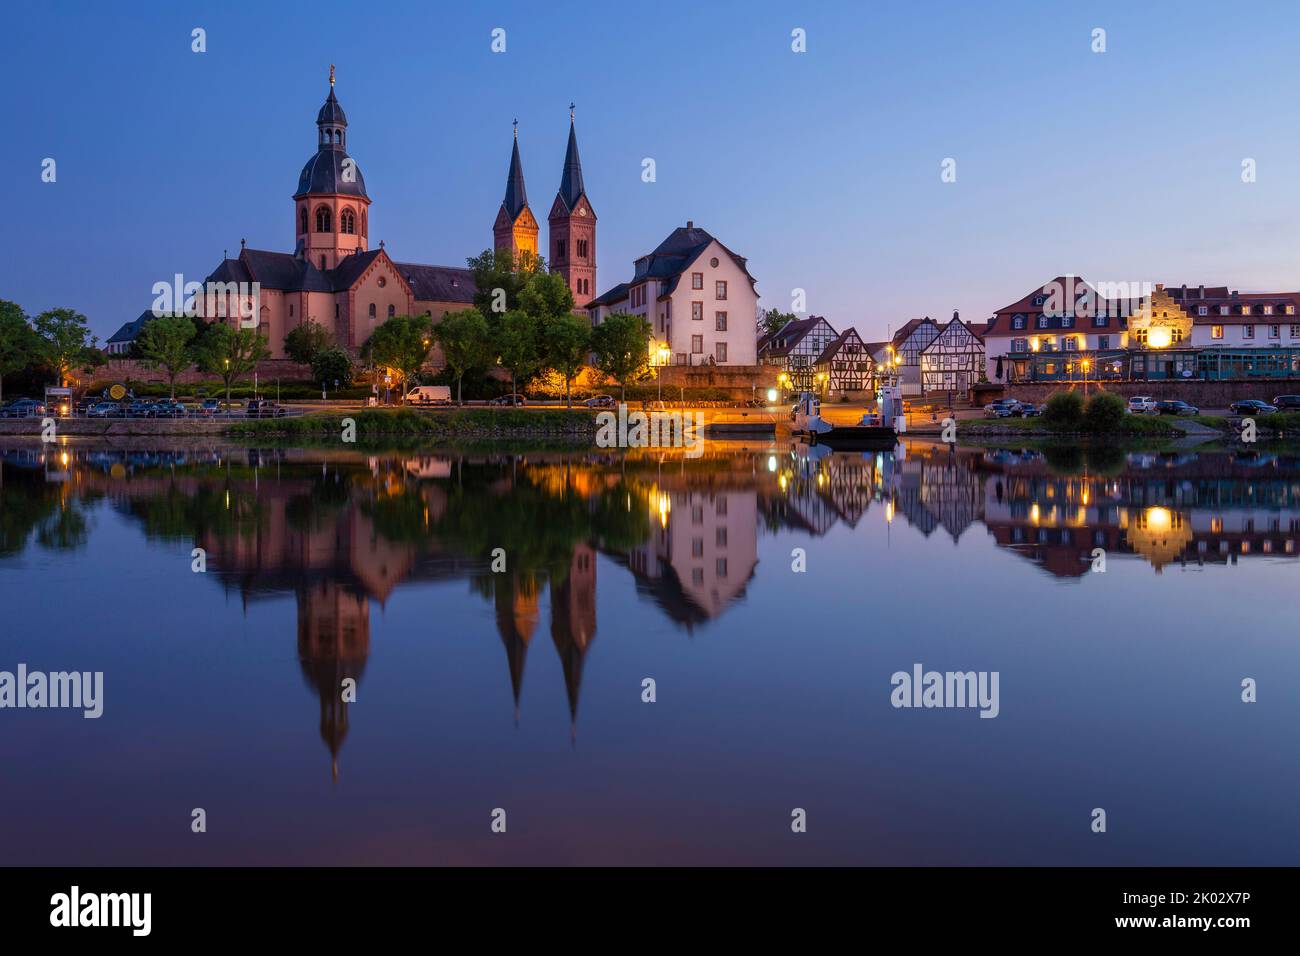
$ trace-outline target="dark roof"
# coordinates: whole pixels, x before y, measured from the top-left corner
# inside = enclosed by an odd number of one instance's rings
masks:
[[[869,351],[854,328],[849,328],[828,344],[814,364],[821,365],[831,360],[844,345],[855,339],[864,350]]]
[[[374,261],[383,253],[382,249],[363,251],[343,257],[335,268],[326,273],[334,291],[344,291],[350,288]]]
[[[363,176],[358,166],[352,160],[351,181],[345,180],[343,172],[344,164],[350,157],[340,144],[323,144],[302,169],[294,198],[299,198],[308,194],[343,194],[368,198]]]
[[[517,139],[517,136],[513,145],[503,205],[511,221],[515,220],[527,204],[526,192]]]
[[[1279,316],[1287,317],[1287,306],[1294,308],[1291,318],[1300,313],[1300,292],[1241,292],[1224,287],[1180,287],[1156,286],[1157,290],[1165,293],[1192,318],[1194,324],[1253,324],[1258,318],[1273,319]],[[1206,306],[1207,316],[1197,315],[1200,306]],[[1269,316],[1264,313],[1264,306],[1273,306],[1273,311]],[[1220,309],[1228,306],[1228,315],[1221,315]]]
[[[763,354],[771,356],[785,356],[818,324],[826,320],[820,316],[811,316],[805,319],[796,319],[788,322],[776,332],[766,337],[766,341],[759,346]]]
[[[206,282],[257,282],[264,288],[283,291],[300,291],[331,292],[336,289],[329,276],[308,261],[292,254],[250,249],[244,249],[237,260],[226,259],[208,278]]]
[[[983,336],[1020,336],[1032,330],[1046,331],[1068,329],[1084,331],[1120,331],[1126,328],[1126,317],[1120,314],[1123,310],[1119,301],[1113,305],[1100,297],[1092,286],[1079,276],[1068,275],[1055,277],[1018,300],[996,311],[983,332]],[[1103,325],[1096,324],[1094,316],[1074,316],[1072,307],[1068,316],[1071,320],[1069,325],[1063,324],[1063,315],[1048,315],[1046,325],[1040,326],[1037,318],[1045,312],[1045,307],[1051,300],[1054,285],[1064,290],[1073,286],[1075,302],[1084,291],[1091,291],[1095,298],[1095,308],[1106,319]],[[1016,313],[1026,316],[1025,329],[1013,328],[1013,317]],[[1046,297],[1044,302],[1035,304],[1034,299],[1041,296]]]
[[[909,320],[895,333],[889,344],[893,346],[897,352],[910,336],[915,332],[917,328],[926,323],[933,325],[938,328],[937,323],[927,316],[922,318]]]
[[[317,126],[335,126],[346,127],[348,121],[335,95],[332,84],[327,99],[319,111],[317,121]]]
[[[710,233],[689,223],[687,227],[678,227],[650,254],[639,258],[635,264],[635,273],[631,284],[655,278],[666,280],[670,283],[661,297],[669,295],[675,290],[678,279],[715,239]],[[757,282],[748,271],[745,258],[738,255],[719,242],[719,246],[727,253],[745,274],[752,286]]]
[[[106,344],[132,342],[137,338],[146,323],[156,317],[151,310],[146,310],[137,318],[125,323],[107,340]]]
[[[416,300],[472,303],[477,289],[472,270],[462,268],[406,263],[393,263],[412,288]]]
[[[572,120],[558,195],[568,210],[572,211],[576,207],[578,200],[585,194],[581,165],[574,126]]]
[[[595,307],[601,305],[608,305],[628,298],[629,292],[629,283],[620,283],[594,299],[587,304],[587,308]]]

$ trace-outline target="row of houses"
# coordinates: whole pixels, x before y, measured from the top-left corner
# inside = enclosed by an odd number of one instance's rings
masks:
[[[758,344],[759,363],[780,368],[787,387],[795,391],[812,390],[834,394],[873,391],[882,375],[898,379],[905,395],[965,391],[984,377],[986,360],[982,336],[983,326],[964,322],[956,311],[944,326],[929,317],[907,321],[888,341],[864,342],[854,327],[839,333],[822,315],[793,320],[778,330],[760,337]]]
[[[928,317],[906,321],[888,341],[864,342],[854,327],[841,332],[821,315],[794,320],[758,339],[758,362],[779,368],[789,389],[839,393],[872,392],[882,374],[897,378],[906,396],[964,392],[977,383],[1011,384],[1036,381],[1207,380],[1300,377],[1300,292],[1246,293],[1219,287],[1133,283],[1091,284],[1076,275],[1058,276],[997,311],[987,323],[965,322],[956,313],[943,325]]]

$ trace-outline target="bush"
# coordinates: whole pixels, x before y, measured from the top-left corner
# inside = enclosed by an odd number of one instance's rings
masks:
[[[1078,430],[1081,426],[1084,409],[1084,400],[1078,391],[1061,391],[1051,395],[1045,405],[1042,416],[1044,425],[1050,428],[1060,430]]]
[[[347,352],[340,348],[332,346],[318,352],[311,361],[314,382],[326,382],[331,387],[350,387],[352,380],[352,361]]]
[[[1124,423],[1127,413],[1126,401],[1120,396],[1111,392],[1099,391],[1090,398],[1083,410],[1083,427],[1085,431],[1096,433],[1111,433],[1119,430]]]

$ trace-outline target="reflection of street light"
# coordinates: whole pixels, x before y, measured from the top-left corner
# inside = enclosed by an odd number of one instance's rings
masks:
[[[661,343],[654,354],[657,360],[656,371],[656,377],[658,385],[658,397],[660,402],[662,402],[662,377],[661,368],[666,365],[671,355],[670,351],[666,344]]]

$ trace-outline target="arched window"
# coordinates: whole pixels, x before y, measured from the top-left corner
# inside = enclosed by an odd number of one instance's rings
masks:
[[[368,308],[368,314],[371,319],[375,318],[377,314],[376,309],[376,305],[373,303],[371,303]]]
[[[387,309],[387,316],[392,319],[395,315],[395,305],[390,304]]]
[[[319,206],[316,212],[316,231],[319,233],[327,233],[332,231],[332,216],[329,208],[325,206]]]
[[[355,216],[353,212],[350,208],[345,208],[340,215],[340,232],[346,234],[355,234]]]
[[[300,225],[299,232],[304,234],[308,232],[309,222],[307,207],[305,205],[300,208]]]

